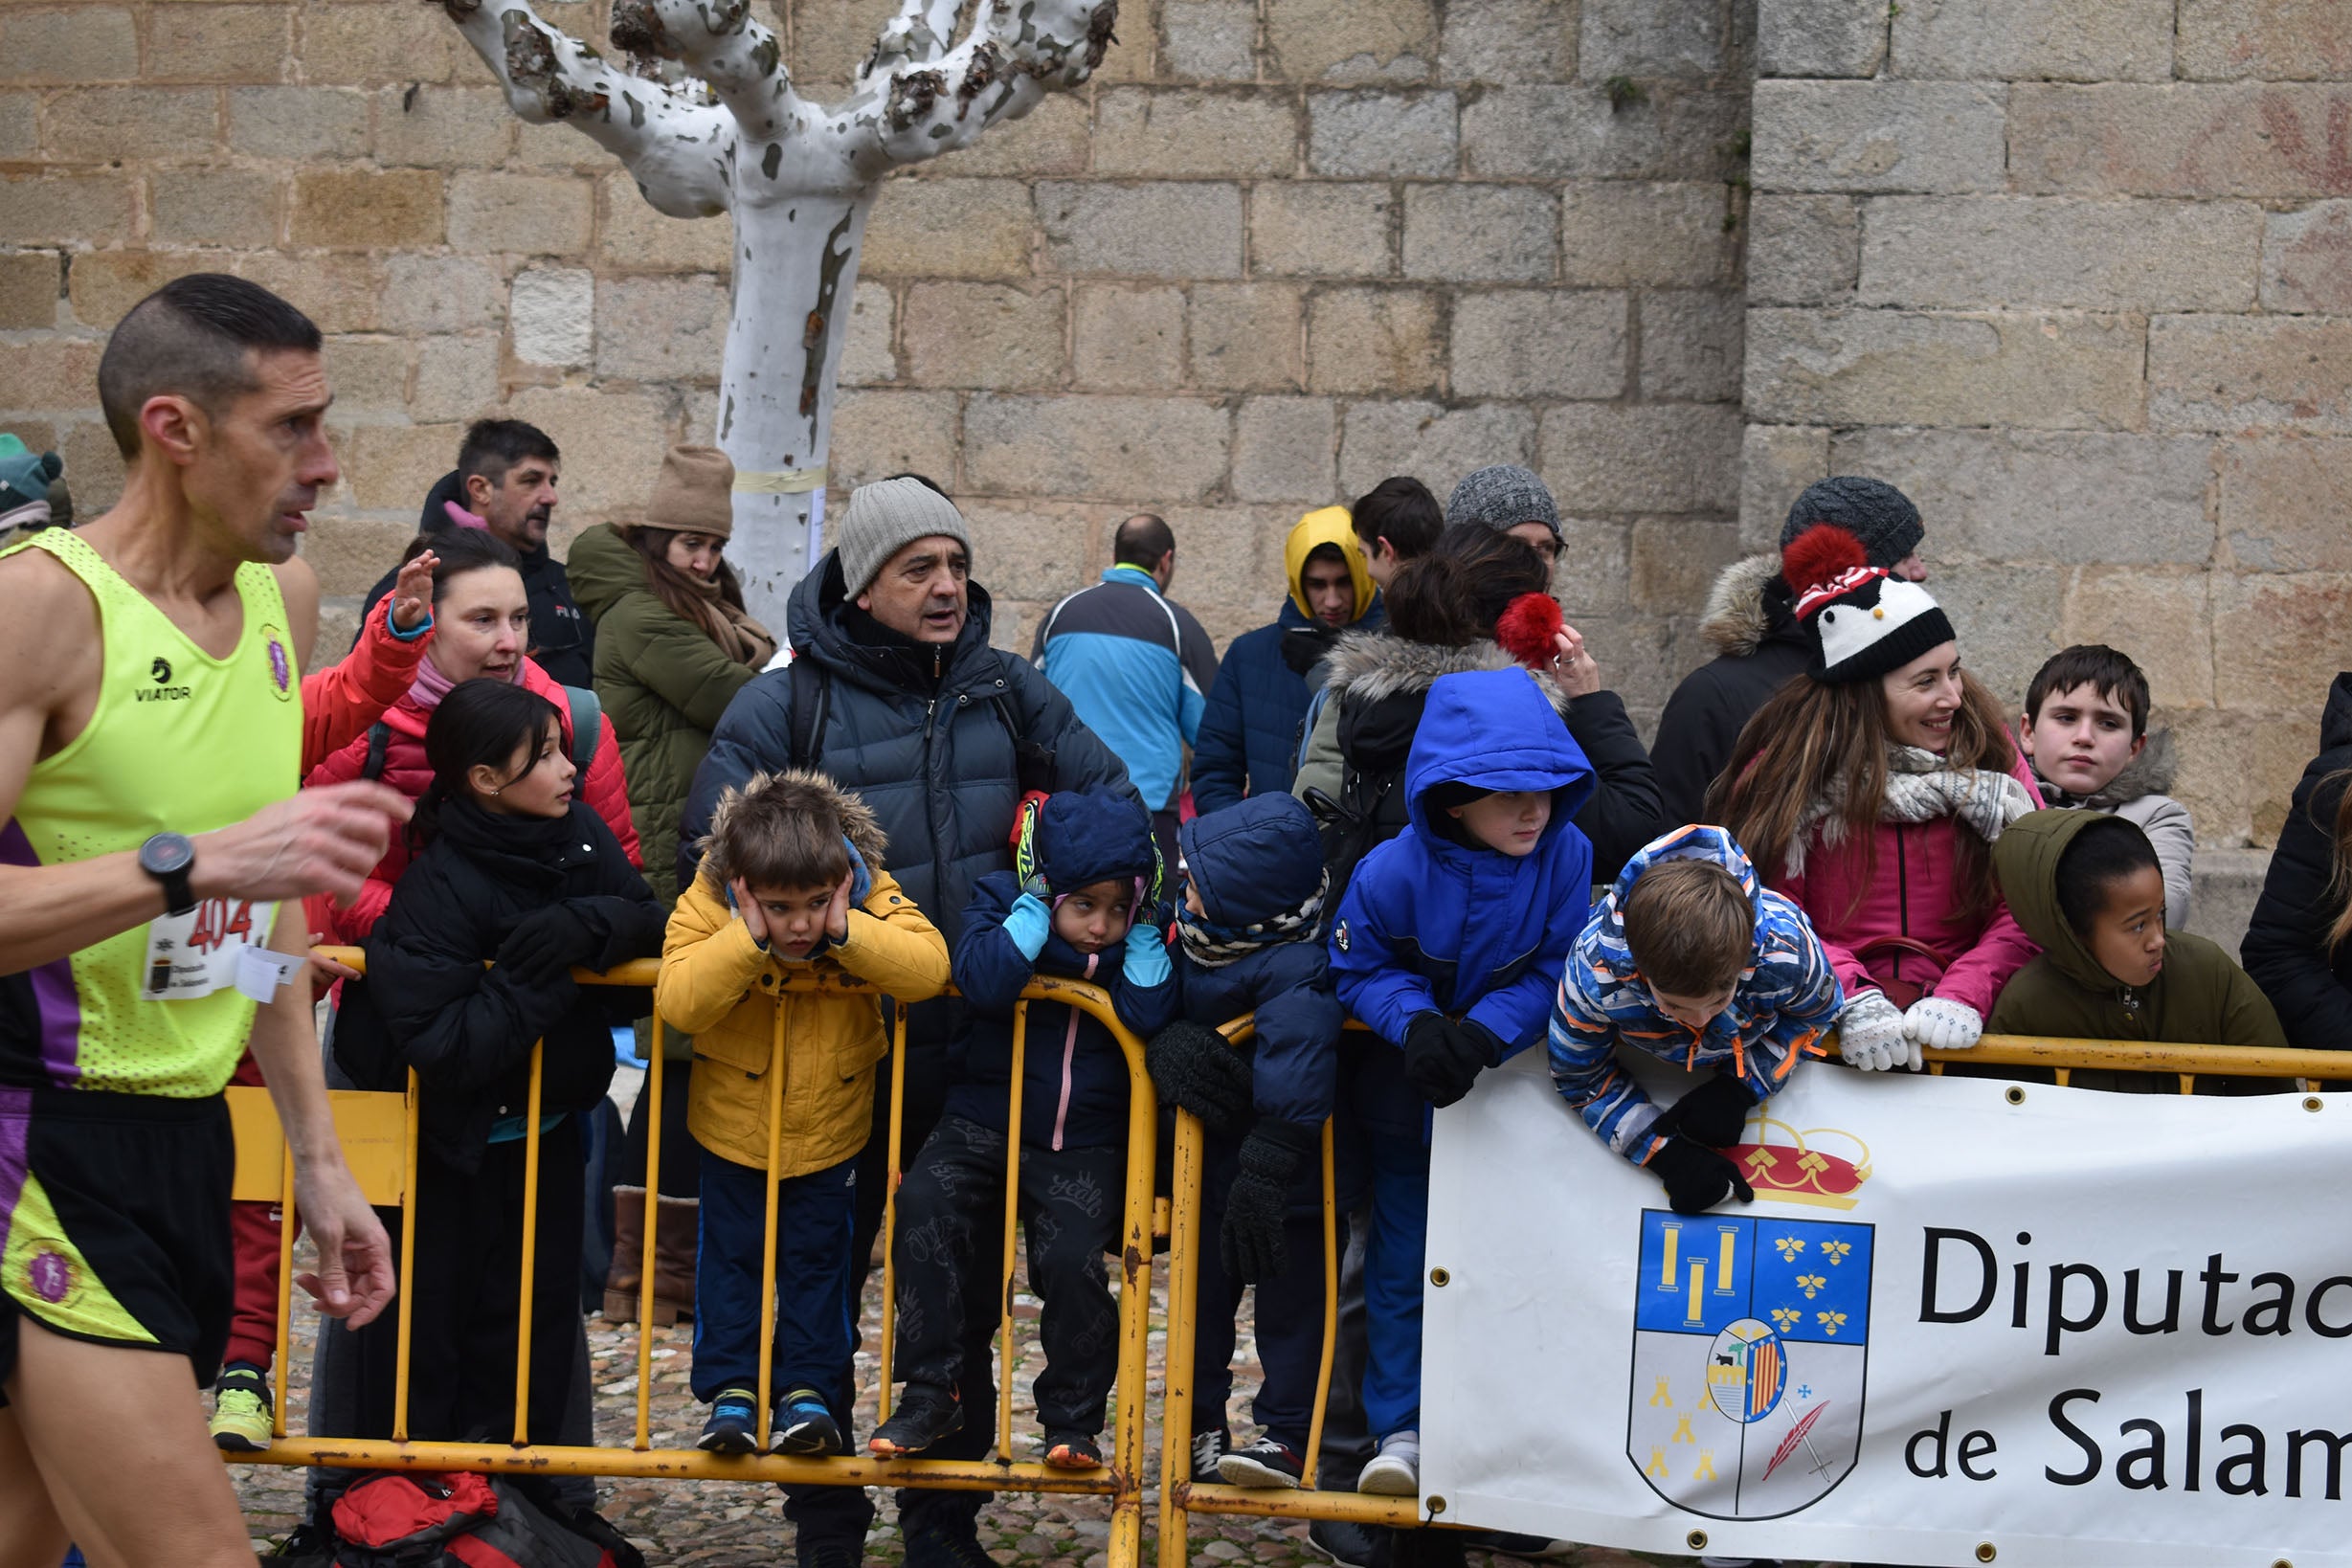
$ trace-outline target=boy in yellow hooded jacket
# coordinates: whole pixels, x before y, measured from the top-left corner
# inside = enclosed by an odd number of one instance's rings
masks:
[[[767,1171],[773,1139],[778,1193],[772,1451],[808,1456],[846,1452],[860,1270],[853,1247],[857,1156],[869,1138],[875,1070],[889,1048],[878,997],[850,987],[871,984],[903,1005],[937,997],[950,978],[946,941],[883,865],[885,840],[869,807],[818,773],[795,771],[754,776],[721,799],[699,874],[671,914],[655,1002],[665,1023],[692,1035],[696,1059],[687,1119],[703,1158],[692,1391],[713,1406],[699,1445],[720,1453],[748,1453],[754,1447]],[[786,1513],[798,1526],[802,1544],[862,1544],[873,1509],[861,1489],[790,1487]],[[771,1129],[772,1073],[782,1071],[779,1124]],[[800,975],[814,976],[818,990],[786,990]]]

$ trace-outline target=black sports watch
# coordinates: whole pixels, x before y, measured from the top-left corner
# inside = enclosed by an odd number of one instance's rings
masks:
[[[166,832],[152,836],[143,843],[138,854],[139,868],[161,883],[168,915],[184,915],[193,910],[198,902],[192,893],[190,882],[194,852],[191,840],[184,835]]]

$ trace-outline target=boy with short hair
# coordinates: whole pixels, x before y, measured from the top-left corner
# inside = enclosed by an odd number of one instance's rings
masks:
[[[2152,699],[2145,676],[2129,657],[2104,644],[2081,644],[2063,649],[2045,663],[2028,685],[2019,741],[2050,805],[2116,815],[2139,824],[2156,849],[2164,878],[2166,925],[2177,929],[2186,924],[2190,904],[2195,836],[2190,812],[2165,793],[2173,784],[2175,766],[2171,731],[2146,732]]]
[[[999,1322],[1001,1216],[1016,1008],[1035,974],[1088,981],[1109,993],[1117,1017],[1134,1034],[1152,1036],[1176,1017],[1179,986],[1157,923],[1160,867],[1149,816],[1130,797],[1094,790],[1060,793],[1023,807],[1013,872],[989,873],[976,884],[954,956],[953,975],[973,1016],[955,1059],[944,1115],[907,1173],[897,1197],[894,1243],[900,1401],[868,1444],[874,1454],[977,1458],[994,1444],[991,1337]],[[1101,1022],[1064,1002],[1029,1002],[1023,1058],[1019,1202],[1046,1361],[1033,1388],[1051,1467],[1086,1470],[1102,1465],[1098,1440],[1116,1366],[1117,1316],[1102,1262],[1119,1236],[1128,1150],[1130,1068],[1117,1040]],[[941,1544],[909,1538],[910,1558]],[[987,1494],[969,1493],[974,1516]]]
[[[1162,1101],[1191,1110],[1206,1124],[1200,1255],[1198,1260],[1193,1431],[1195,1467],[1237,1485],[1286,1488],[1299,1486],[1320,1370],[1323,1326],[1320,1129],[1334,1102],[1344,1013],[1331,988],[1322,938],[1328,883],[1313,817],[1295,795],[1262,795],[1183,824],[1180,840],[1189,878],[1178,924],[1184,1018],[1153,1039],[1147,1060]],[[1265,1375],[1252,1410],[1263,1435],[1238,1452],[1231,1451],[1227,1414],[1237,1313],[1245,1286],[1255,1284],[1257,1345]],[[1237,1050],[1216,1027],[1245,1016],[1255,1019],[1248,1046]]]
[[[2006,983],[1987,1022],[1990,1032],[2082,1039],[2227,1044],[2283,1048],[2287,1042],[2274,1010],[2254,981],[2214,943],[2189,933],[2167,930],[2163,909],[2166,892],[2156,850],[2145,833],[2125,818],[2047,809],[2021,818],[1994,844],[1994,862],[2005,899],[2022,930],[2045,950]],[[2138,1075],[2116,1075],[2116,1083],[2094,1082],[2079,1071],[2071,1080],[2076,1086],[2133,1087]]]
[[[1372,1179],[1372,1221],[1364,1265],[1368,1343],[1363,1408],[1379,1450],[1358,1478],[1358,1490],[1400,1496],[1418,1492],[1422,1266],[1427,1218],[1430,1109],[1461,1101],[1481,1073],[1534,1042],[1543,1032],[1557,971],[1582,924],[1589,900],[1591,846],[1570,819],[1593,791],[1593,771],[1534,677],[1520,668],[1447,674],[1432,683],[1406,766],[1407,829],[1365,857],[1347,889],[1331,938],[1330,964],[1340,1001],[1379,1039],[1355,1053],[1344,1099],[1363,1129]]]
[[[1784,1086],[1796,1064],[1832,1026],[1845,1001],[1836,975],[1809,922],[1794,902],[1761,885],[1744,852],[1721,827],[1687,826],[1655,840],[1633,856],[1576,943],[1560,981],[1549,1033],[1549,1062],[1559,1092],[1608,1147],[1660,1176],[1675,1213],[1699,1214],[1736,1192],[1746,1202],[1754,1194],[1735,1164],[1718,1152],[1737,1142],[1750,1109]],[[1616,1059],[1621,1043],[1696,1072],[1704,1066],[1719,1069],[1662,1109]]]
[[[845,976],[876,985],[902,1005],[938,996],[950,976],[946,942],[883,865],[886,843],[870,808],[819,773],[754,774],[721,797],[699,872],[670,916],[655,1005],[667,1025],[691,1035],[698,1063],[689,1089],[688,1125],[703,1153],[692,1392],[713,1407],[698,1445],[718,1453],[750,1453],[755,1445],[767,1171],[773,1140],[778,1165],[773,1452],[809,1456],[844,1452],[852,1404],[859,1265],[852,1243],[857,1157],[869,1136],[875,1071],[890,1046],[877,997],[837,990],[785,991],[796,974]],[[857,1563],[874,1510],[860,1488],[788,1488],[787,1513],[799,1529],[802,1562]],[[772,1130],[767,1115],[781,1024],[782,1124]]]

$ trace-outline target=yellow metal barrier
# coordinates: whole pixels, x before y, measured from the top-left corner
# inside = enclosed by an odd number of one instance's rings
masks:
[[[1203,1126],[1196,1116],[1178,1108],[1172,1156],[1168,1317],[1158,1551],[1159,1568],[1183,1568],[1189,1559],[1188,1513],[1241,1515],[1404,1528],[1422,1527],[1416,1499],[1314,1490],[1335,1348],[1338,1304],[1335,1182],[1331,1124],[1322,1129],[1325,1290],[1324,1342],[1310,1437],[1299,1489],[1247,1489],[1192,1479],[1192,1451],[1198,1283],[1197,1247],[1218,1245],[1217,1238],[1201,1236]],[[2199,1074],[2297,1080],[2308,1086],[2325,1078],[2347,1076],[2343,1053],[2309,1050],[2270,1051],[2228,1046],[2139,1043],[1986,1035],[1968,1052],[1930,1052],[1931,1071],[1940,1076],[1946,1064],[2051,1069],[2062,1086],[2073,1070],[2115,1070],[2176,1075],[2185,1095]],[[1222,1030],[1237,1045],[1249,1036],[1252,1020],[1243,1018]]]
[[[263,1452],[232,1456],[238,1463],[374,1468],[441,1469],[1095,1494],[1113,1500],[1109,1559],[1117,1568],[1140,1564],[1156,1109],[1141,1042],[1120,1022],[1105,991],[1081,982],[1039,975],[1024,990],[1014,1031],[1000,1331],[1003,1360],[995,1461],[720,1455],[697,1449],[656,1449],[650,1439],[652,1318],[661,1119],[650,1114],[642,1246],[635,1441],[631,1448],[532,1446],[527,1430],[543,1047],[533,1045],[526,1118],[524,1233],[513,1445],[407,1441],[414,1224],[401,1226],[393,1435],[390,1440],[289,1437],[285,1426],[292,1253],[297,1225],[292,1166],[265,1089],[230,1090],[238,1152],[236,1199],[279,1202],[282,1214],[278,1314],[275,1442]],[[1012,1461],[1013,1302],[1021,1089],[1028,1001],[1053,1000],[1084,1011],[1109,1030],[1127,1059],[1131,1076],[1128,1166],[1120,1244],[1120,1339],[1110,1464],[1099,1474]],[[419,1086],[412,1070],[405,1094],[337,1092],[331,1097],[338,1129],[363,1193],[377,1206],[407,1208],[415,1190]],[[758,1438],[765,1449],[773,1400],[775,1220],[785,1041],[779,1009],[770,1065],[768,1225],[764,1241]],[[902,1170],[906,1017],[900,1012],[894,1043],[885,1235],[887,1260]],[[893,1267],[885,1261],[880,1367],[882,1413],[887,1417],[895,1313]],[[580,983],[651,987],[660,962],[647,958],[602,974],[574,970]],[[788,978],[782,991],[876,995],[875,989],[836,974]],[[656,1015],[644,1091],[658,1108],[663,1084],[663,1028]],[[359,949],[321,949],[320,953],[364,971]]]

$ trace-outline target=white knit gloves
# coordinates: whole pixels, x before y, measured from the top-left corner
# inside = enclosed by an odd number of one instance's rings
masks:
[[[1841,1056],[1848,1065],[1864,1070],[1886,1070],[1914,1064],[1904,1013],[1876,991],[1864,991],[1855,996],[1839,1016],[1837,1025]]]
[[[1903,1016],[1907,1034],[1919,1047],[1952,1051],[1969,1050],[1977,1043],[1982,1032],[1982,1017],[1967,1004],[1946,997],[1932,996],[1920,997]]]

